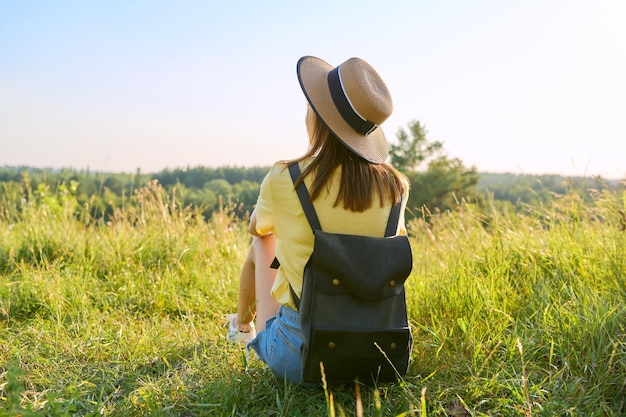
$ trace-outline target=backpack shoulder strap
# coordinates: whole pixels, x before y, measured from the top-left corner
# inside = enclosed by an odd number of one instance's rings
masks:
[[[402,199],[396,203],[391,209],[384,237],[388,237],[396,235],[398,225],[399,221],[402,202]]]
[[[296,192],[308,221],[312,230],[321,230],[320,222],[313,205],[311,204],[309,193],[303,180],[296,188]],[[302,174],[297,161],[289,166],[289,172],[294,186],[301,175]],[[300,304],[300,300],[290,283],[289,285],[290,293],[297,310],[299,310]]]
[[[296,188],[297,195],[303,208],[305,214],[310,225],[313,230],[321,230],[321,226],[318,217],[314,208],[310,200],[307,188],[303,180]],[[289,170],[294,186],[301,174],[298,162],[295,162],[289,166]]]

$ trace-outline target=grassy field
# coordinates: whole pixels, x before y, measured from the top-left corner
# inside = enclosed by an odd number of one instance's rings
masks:
[[[227,210],[204,222],[191,210],[176,206],[176,198],[153,185],[141,190],[105,225],[84,214],[90,207],[78,208],[69,187],[50,193],[43,188],[0,201],[0,415],[227,416],[427,416],[550,416],[626,416],[626,235],[625,228],[626,195],[598,194],[592,204],[583,205],[578,195],[565,195],[552,207],[526,207],[523,215],[461,205],[456,213],[430,216],[429,222],[417,221],[410,224],[415,266],[407,290],[415,341],[409,375],[397,384],[349,386],[315,390],[284,384],[254,359],[248,359],[242,349],[226,341],[223,315],[234,311],[239,270],[250,239]]]

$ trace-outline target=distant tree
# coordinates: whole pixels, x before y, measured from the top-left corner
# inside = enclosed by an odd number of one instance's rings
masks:
[[[230,199],[232,192],[232,186],[227,180],[223,179],[216,179],[208,181],[204,184],[204,188],[213,191],[216,195],[221,196],[224,200]]]
[[[246,180],[243,180],[233,186],[233,191],[236,200],[238,204],[238,215],[243,215],[247,212],[251,211],[256,203],[259,193],[260,185],[259,183]]]
[[[403,173],[417,172],[422,164],[433,158],[443,155],[443,143],[438,141],[431,142],[426,138],[427,132],[424,126],[419,121],[415,120],[408,124],[409,133],[402,128],[396,134],[398,142],[395,144],[391,144],[390,150],[391,158],[391,164]]]
[[[122,195],[122,193],[124,189],[124,185],[120,180],[120,179],[115,176],[108,176],[103,182],[103,187],[104,187],[113,193],[117,195]]]
[[[454,209],[461,199],[475,199],[475,187],[479,179],[479,174],[475,168],[466,168],[461,160],[457,158],[450,159],[446,154],[442,142],[436,141],[432,142],[427,139],[427,132],[424,125],[415,120],[409,123],[407,131],[401,128],[397,134],[398,142],[390,146],[391,164],[408,177],[411,184],[411,192],[407,205],[410,214],[417,215],[423,207],[427,207],[430,211]]]

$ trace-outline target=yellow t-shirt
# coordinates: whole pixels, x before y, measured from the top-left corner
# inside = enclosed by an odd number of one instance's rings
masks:
[[[259,234],[273,233],[276,237],[276,256],[281,263],[272,288],[272,295],[279,303],[295,308],[290,294],[289,283],[299,296],[302,288],[302,279],[304,268],[313,250],[314,236],[297,196],[289,172],[287,164],[283,162],[276,162],[262,182],[256,208],[256,229]],[[321,194],[313,203],[323,231],[337,233],[383,237],[391,208],[390,204],[380,207],[377,199],[369,210],[359,213],[343,209],[341,205],[333,207],[339,188],[339,181],[342,168],[338,168],[334,175],[327,195]],[[401,213],[398,228],[398,234],[406,234],[404,211],[409,193],[403,197]],[[305,179],[307,190],[311,188],[312,176],[308,175]],[[301,170],[307,166],[310,160],[300,161]]]

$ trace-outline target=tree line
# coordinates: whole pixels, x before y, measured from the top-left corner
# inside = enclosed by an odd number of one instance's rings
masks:
[[[626,180],[605,179],[600,177],[567,177],[553,174],[533,175],[506,173],[479,173],[475,167],[467,167],[459,158],[449,158],[442,142],[428,140],[426,127],[416,119],[408,124],[408,129],[399,129],[396,143],[391,145],[391,164],[407,175],[411,183],[412,190],[407,206],[414,217],[455,209],[461,203],[475,204],[480,209],[491,205],[501,209],[505,208],[510,212],[516,212],[534,205],[548,205],[568,194],[575,194],[587,202],[591,202],[594,197],[605,191],[614,192],[626,190]]]
[[[244,217],[254,208],[262,179],[271,167],[243,167],[229,166],[214,168],[200,166],[164,170],[154,173],[111,173],[69,169],[45,169],[29,167],[6,167],[0,167],[0,203],[21,202],[43,195],[54,195],[60,191],[72,194],[81,208],[93,218],[106,219],[112,216],[116,210],[132,204],[137,191],[150,184],[158,184],[166,194],[174,197],[179,206],[192,207],[205,217],[217,210],[229,209],[238,217]],[[408,217],[417,217],[455,209],[461,202],[485,206],[490,199],[490,204],[505,205],[515,212],[525,204],[548,204],[560,196],[574,191],[585,198],[600,190],[625,190],[623,181],[553,175],[531,175],[480,173],[473,167],[467,167],[459,158],[449,158],[442,142],[428,140],[426,127],[418,121],[413,121],[396,133],[397,141],[390,146],[390,163],[407,176],[411,184],[410,198],[407,205],[409,212]]]

